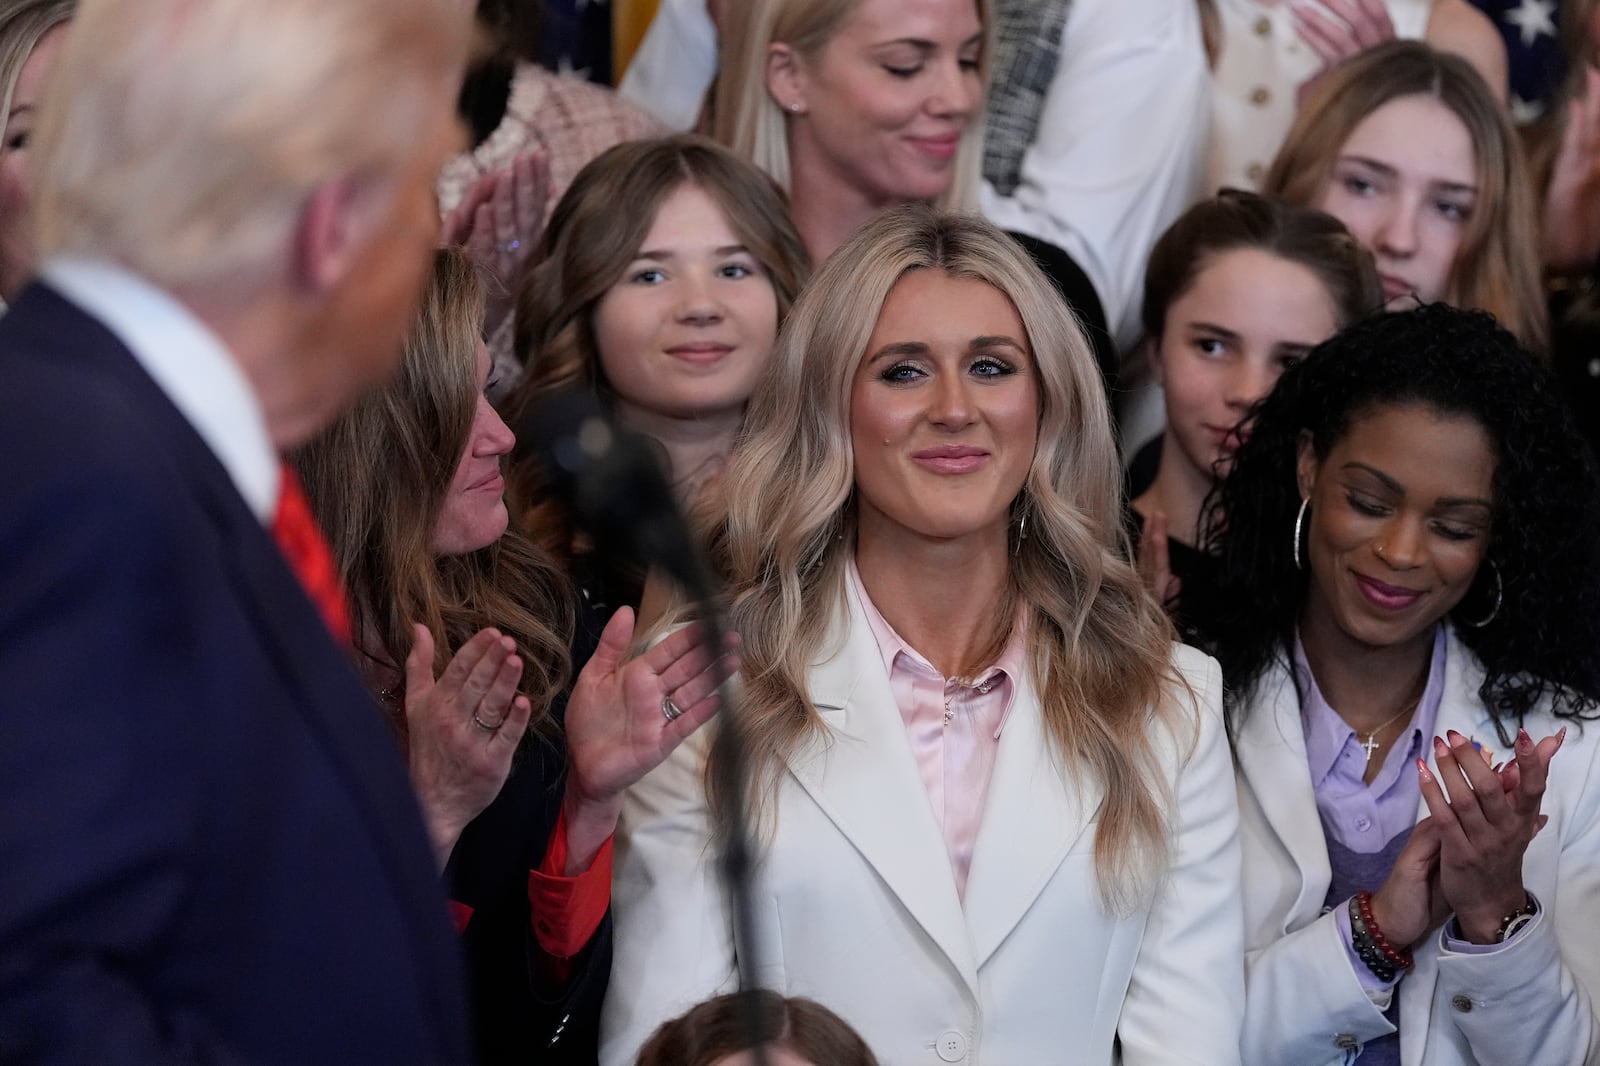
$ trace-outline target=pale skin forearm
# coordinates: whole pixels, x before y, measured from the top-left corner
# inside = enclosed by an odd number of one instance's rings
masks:
[[[585,799],[570,780],[563,799],[563,815],[566,825],[568,850],[562,876],[575,877],[589,869],[605,843],[615,833],[622,808],[621,794],[606,800]]]

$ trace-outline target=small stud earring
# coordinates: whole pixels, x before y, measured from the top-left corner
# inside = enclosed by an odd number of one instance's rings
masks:
[[[797,114],[801,112],[801,104],[798,102],[792,102],[788,105],[790,112]]]

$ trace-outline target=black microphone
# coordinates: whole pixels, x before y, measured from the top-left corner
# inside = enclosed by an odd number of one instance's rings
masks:
[[[662,568],[699,603],[714,598],[713,582],[677,504],[656,446],[644,436],[620,428],[605,411],[594,391],[582,388],[564,388],[544,396],[526,411],[517,427],[517,459],[535,458],[545,473],[548,487],[573,513],[577,526],[590,536],[598,553]]]
[[[696,603],[709,647],[719,654],[726,645],[718,600],[718,588],[679,509],[656,446],[645,437],[618,427],[591,388],[571,387],[551,391],[524,412],[516,427],[518,461],[536,460],[544,471],[549,489],[572,510],[577,527],[587,533],[597,552],[617,554],[630,561],[657,566],[673,578]],[[752,851],[743,806],[735,800],[725,812],[725,833],[720,843],[722,877],[729,896],[736,936],[743,1016],[756,1066],[767,1066],[757,988],[761,948],[756,937],[751,883]],[[717,654],[716,664],[722,707],[719,717],[728,756],[720,766],[726,796],[744,796],[746,749],[739,710]]]

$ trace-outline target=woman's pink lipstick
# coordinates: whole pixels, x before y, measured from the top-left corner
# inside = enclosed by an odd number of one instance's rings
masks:
[[[684,362],[700,365],[714,364],[724,358],[732,349],[731,345],[719,342],[693,342],[666,349],[668,354]]]
[[[912,457],[916,463],[937,473],[956,474],[968,473],[977,470],[989,460],[990,453],[978,447],[961,445],[942,445],[916,451]]]
[[[1388,611],[1398,611],[1406,609],[1413,605],[1422,595],[1422,591],[1393,586],[1356,573],[1356,581],[1364,597],[1375,606]]]

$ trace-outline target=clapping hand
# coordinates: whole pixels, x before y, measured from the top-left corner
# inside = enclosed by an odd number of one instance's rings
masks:
[[[516,692],[524,668],[513,641],[493,629],[482,630],[461,647],[437,680],[433,675],[434,641],[426,626],[416,625],[414,644],[405,664],[406,680],[405,716],[407,725],[409,770],[442,867],[464,827],[496,798],[510,771],[512,757],[528,725],[532,709],[527,699]]]
[[[706,630],[695,624],[676,631],[634,659],[625,661],[634,628],[634,611],[625,607],[616,612],[603,630],[597,650],[581,671],[568,704],[565,722],[570,770],[564,804],[569,846],[568,875],[585,870],[602,844],[614,832],[624,791],[661,763],[685,739],[719,710],[721,681],[737,671],[739,664],[733,636],[719,663],[705,644]]]
[[[512,307],[512,299],[524,268],[542,238],[551,189],[549,161],[541,150],[518,155],[506,168],[481,177],[468,189],[460,203],[444,219],[442,243],[463,245],[494,279],[496,292],[492,292],[486,322],[486,333],[492,336]]]
[[[1543,207],[1543,255],[1546,267],[1560,274],[1590,269],[1600,255],[1600,69],[1586,68],[1583,93],[1569,102],[1559,148],[1545,195]]]
[[[1182,581],[1171,572],[1168,536],[1168,519],[1163,511],[1152,511],[1144,524],[1137,547],[1137,563],[1141,578],[1166,609],[1170,611],[1177,605],[1182,589]]]
[[[1419,761],[1422,794],[1439,835],[1439,890],[1458,921],[1463,937],[1476,944],[1494,943],[1502,918],[1524,905],[1527,897],[1522,878],[1522,860],[1527,847],[1547,819],[1539,813],[1551,759],[1564,741],[1565,729],[1535,743],[1525,730],[1519,730],[1514,758],[1497,772],[1476,755],[1471,741],[1452,730],[1447,735],[1448,741],[1434,738],[1437,776]]]
[[[1396,32],[1383,0],[1320,0],[1323,10],[1302,0],[1291,5],[1297,34],[1322,60],[1322,70],[1300,86],[1300,99],[1303,104],[1308,89],[1322,73],[1360,52],[1396,37]]]

